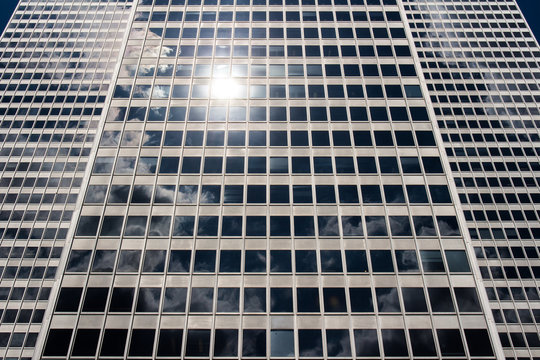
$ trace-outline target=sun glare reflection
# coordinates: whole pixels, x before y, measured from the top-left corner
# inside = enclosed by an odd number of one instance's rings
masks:
[[[224,78],[222,79],[213,79],[211,87],[212,89],[212,95],[211,93],[212,98],[223,99],[238,98],[240,97],[241,87],[236,81],[230,78]]]

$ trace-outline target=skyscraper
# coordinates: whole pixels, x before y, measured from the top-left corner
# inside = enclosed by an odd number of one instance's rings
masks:
[[[540,275],[536,238],[540,236],[536,207],[539,197],[537,148],[538,136],[538,47],[513,0],[148,0],[128,1],[21,1],[1,40],[0,114],[2,207],[0,211],[2,276],[0,286],[0,345],[5,359],[128,358],[430,358],[481,359],[538,357],[540,305],[535,277]]]
[[[540,50],[515,1],[403,1],[404,6],[429,92],[466,220],[469,233],[485,285],[505,356],[511,358],[533,358],[539,356],[538,325],[540,314],[537,280],[540,276],[537,240],[540,236],[538,217],[539,189],[539,108],[540,94],[538,86]]]
[[[0,63],[1,73],[0,138],[2,142],[0,166],[1,170],[0,248],[1,268],[0,292],[1,312],[0,335],[1,357],[7,359],[32,357],[47,305],[55,300],[50,294],[61,264],[62,250],[69,237],[69,227],[77,209],[76,201],[90,156],[102,113],[106,113],[105,104],[122,44],[132,6],[126,2],[54,1],[21,1],[6,28],[0,41],[1,54]]]

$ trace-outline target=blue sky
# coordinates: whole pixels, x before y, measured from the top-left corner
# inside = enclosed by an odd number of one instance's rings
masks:
[[[537,39],[540,39],[540,18],[538,15],[540,12],[540,0],[517,0],[518,3],[529,23]],[[3,7],[2,11],[0,13],[0,28],[2,32],[18,2],[18,0],[0,0]]]
[[[540,11],[540,0],[517,0],[518,4],[525,16],[531,28],[534,33],[537,40],[540,39],[540,19],[538,15]]]
[[[2,4],[2,11],[0,11],[0,27],[2,33],[13,12],[18,2],[18,0],[0,0]]]

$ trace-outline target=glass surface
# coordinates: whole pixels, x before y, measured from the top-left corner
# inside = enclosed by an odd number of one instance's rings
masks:
[[[351,357],[350,339],[348,330],[333,329],[331,330],[326,330],[327,346],[328,356],[335,357]]]
[[[238,312],[239,308],[239,303],[240,289],[236,288],[218,288],[217,305],[217,312]]]
[[[433,312],[454,312],[454,306],[452,301],[452,297],[448,288],[438,288],[432,287],[434,288],[428,288],[428,292],[431,305]]]
[[[191,298],[189,310],[191,312],[211,312],[213,307],[213,300],[214,288],[192,288]]]
[[[377,333],[375,329],[354,329],[354,335],[356,351],[356,356],[379,356],[379,349]]]
[[[426,312],[428,311],[426,302],[424,292],[422,288],[415,288],[409,287],[411,288],[402,288],[402,293],[405,310],[407,312]]]
[[[249,330],[243,330],[243,345],[242,354],[247,357],[254,356],[266,356],[266,330],[251,329]]]
[[[381,332],[382,336],[384,352],[386,356],[407,356],[408,354],[406,341],[405,337],[404,330],[400,329],[383,329]]]
[[[185,351],[187,356],[209,356],[210,340],[210,330],[195,330],[191,329],[188,331],[186,349]]]
[[[224,273],[231,272],[240,272],[241,268],[241,262],[242,256],[241,251],[237,250],[221,250],[220,254],[219,271]]]
[[[117,272],[135,272],[139,270],[140,263],[141,257],[141,251],[137,250],[121,250],[120,253],[118,262],[117,267]]]
[[[294,356],[294,332],[291,330],[271,330],[270,334],[271,350],[271,356],[281,357],[285,357]]]
[[[244,288],[244,312],[266,312],[266,288]]]
[[[321,264],[321,272],[342,272],[343,270],[342,264],[341,255],[340,251],[334,250],[320,250]]]
[[[299,329],[298,332],[299,355],[303,357],[323,357],[323,351],[321,331],[317,329],[309,330],[311,329]]]
[[[137,303],[136,308],[136,312],[157,312],[159,308],[161,293],[161,288],[140,288],[139,291]]]

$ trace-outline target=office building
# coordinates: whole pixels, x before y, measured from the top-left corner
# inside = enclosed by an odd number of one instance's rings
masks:
[[[537,241],[540,237],[538,217],[539,187],[538,138],[540,93],[538,87],[540,50],[515,1],[402,1],[406,13],[443,140],[446,154],[449,160],[472,242],[505,355],[509,358],[534,358],[539,356],[538,323],[540,316],[537,280],[540,276]]]
[[[55,301],[50,295],[61,264],[61,254],[69,235],[69,226],[77,210],[76,202],[88,163],[107,97],[133,5],[124,2],[56,1],[21,1],[6,28],[0,41],[1,134],[0,167],[2,171],[0,183],[0,231],[1,235],[0,252],[1,263],[0,298],[2,316],[0,326],[0,357],[8,359],[32,357],[47,305]]]
[[[0,343],[4,358],[84,359],[155,358],[428,358],[481,359],[538,357],[540,342],[535,322],[538,315],[537,259],[536,166],[536,76],[538,47],[514,1],[298,0],[157,0],[119,1],[21,1],[2,38],[0,123],[3,203],[0,218],[3,234],[0,255],[2,261]]]

